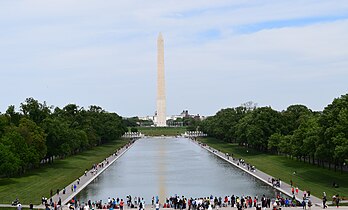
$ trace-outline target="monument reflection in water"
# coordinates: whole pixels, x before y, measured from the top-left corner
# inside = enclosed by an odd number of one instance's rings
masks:
[[[124,199],[127,195],[144,197],[147,204],[151,203],[152,196],[159,196],[162,203],[165,198],[176,194],[194,198],[210,196],[241,195],[261,196],[264,194],[270,197],[274,197],[275,193],[274,189],[205,150],[189,140],[184,138],[145,138],[139,140],[121,157],[93,182],[80,192],[77,198],[85,202],[89,200],[96,201],[103,200],[104,203],[108,197],[115,198],[119,197]]]

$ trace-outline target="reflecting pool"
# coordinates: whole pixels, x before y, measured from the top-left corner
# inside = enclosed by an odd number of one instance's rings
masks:
[[[101,200],[106,201],[108,197],[115,198],[124,198],[128,195],[144,197],[147,204],[151,203],[152,196],[159,196],[162,202],[165,198],[176,194],[194,198],[210,196],[241,195],[261,196],[264,194],[271,197],[275,197],[275,190],[267,185],[207,151],[188,139],[184,138],[170,138],[144,138],[135,142],[133,146],[94,181],[81,191],[78,197],[81,201],[85,201],[90,200],[94,201]]]

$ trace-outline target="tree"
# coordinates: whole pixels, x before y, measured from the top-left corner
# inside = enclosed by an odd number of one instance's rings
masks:
[[[49,107],[45,104],[47,103],[45,102],[42,104],[40,103],[36,100],[32,98],[27,98],[24,103],[21,103],[20,108],[23,114],[33,121],[37,124],[40,124],[45,118],[49,116],[51,112]]]
[[[284,119],[283,124],[284,122],[283,128],[282,130],[285,135],[291,134],[299,127],[303,120],[305,120],[307,116],[308,116],[312,115],[312,111],[305,106],[303,105],[290,105],[286,110],[282,112],[283,118]]]
[[[32,159],[32,152],[29,148],[25,140],[18,131],[18,127],[10,126],[12,127],[8,127],[6,132],[2,137],[0,141],[4,145],[11,151],[11,153],[18,157],[18,161],[17,162],[20,168],[19,172],[20,174],[24,173],[26,169],[30,166]],[[6,150],[5,148],[4,151]]]
[[[304,156],[309,158],[309,163],[310,161],[312,156],[313,165],[314,163],[317,142],[319,142],[320,136],[320,128],[321,130],[319,123],[319,115],[313,115],[309,116],[305,121],[303,121],[299,127],[299,129],[303,131],[303,135],[304,137],[302,147],[302,151]]]
[[[70,140],[69,135],[68,137],[67,131],[69,130],[69,126],[68,123],[56,117],[55,118],[51,117],[44,119],[42,126],[47,136],[46,138],[47,152],[47,158],[48,156],[52,162],[53,160],[53,156],[59,156],[64,154],[67,155],[63,148],[61,148],[61,145]]]
[[[26,118],[22,118],[19,125],[18,130],[22,137],[23,137],[31,152],[31,159],[30,163],[35,164],[33,165],[38,166],[42,158],[43,159],[46,155],[47,151],[46,140],[46,135],[41,127],[37,126],[36,123],[31,120]]]
[[[133,132],[138,132],[138,129],[136,127],[132,127],[130,131]]]
[[[5,175],[9,177],[17,173],[20,167],[20,161],[18,157],[12,152],[9,146],[5,146],[4,144],[0,143],[0,175]]]
[[[268,150],[274,153],[278,153],[280,150],[281,144],[280,144],[282,140],[283,136],[279,133],[275,133],[273,134],[269,137],[268,144]]]
[[[216,113],[216,115],[208,118],[200,123],[199,124],[201,130],[211,136],[231,142],[236,142],[237,140],[237,136],[236,134],[237,130],[237,126],[239,122],[249,111],[247,108],[240,106],[241,107],[223,109]]]
[[[282,124],[281,115],[276,111],[269,107],[260,107],[252,111],[239,121],[237,127],[237,134],[239,142],[247,145],[259,150],[263,151],[267,151],[268,147],[268,140],[272,134],[280,132],[280,128]]]
[[[325,160],[329,162],[329,166],[333,162],[335,166],[335,171],[338,164],[342,167],[348,157],[347,153],[348,147],[347,149],[348,129],[348,94],[343,95],[339,98],[334,99],[333,102],[326,107],[325,108],[319,120],[319,122],[322,128],[321,133],[321,137],[319,146],[320,150],[316,152]]]
[[[130,118],[125,118],[122,120],[124,125],[124,126],[129,127],[134,127],[138,126],[138,122],[140,121],[138,117],[132,117]]]
[[[1,137],[5,132],[5,130],[8,125],[8,121],[6,117],[7,116],[1,115],[0,116],[0,139]]]
[[[68,104],[62,109],[55,106],[53,114],[51,111],[52,108],[32,98],[28,98],[20,106],[21,112],[15,112],[15,106],[9,106],[5,114],[0,114],[0,175],[11,176],[17,174],[23,174],[29,169],[40,166],[41,161],[48,159],[52,161],[54,156],[58,156],[63,158],[66,156],[75,154],[86,149],[109,141],[118,139],[127,129],[122,123],[122,118],[115,113],[108,113],[98,106],[91,106],[86,110],[74,104]]]
[[[6,117],[8,118],[8,122],[11,124],[18,126],[19,122],[21,118],[21,115],[17,112],[15,111],[15,107],[14,105],[10,105],[7,110],[6,113]]]

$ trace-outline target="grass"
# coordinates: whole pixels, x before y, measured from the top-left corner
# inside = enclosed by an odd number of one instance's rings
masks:
[[[296,187],[297,186],[301,189],[309,191],[320,199],[325,191],[329,199],[335,194],[339,194],[341,198],[348,199],[348,172],[338,172],[295,160],[282,156],[266,154],[248,148],[242,147],[236,144],[227,143],[213,138],[200,138],[199,140],[204,143],[208,144],[208,145],[225,153],[233,154],[235,158],[242,158],[247,162],[253,165],[258,169],[276,178],[280,178],[283,182],[290,183],[291,179]],[[333,188],[332,185],[334,181],[339,184],[339,188]],[[292,173],[296,171],[295,175]]]
[[[348,203],[343,203],[341,202],[340,201],[339,206],[348,206]],[[327,206],[337,206],[335,204],[331,204],[331,203]]]
[[[180,135],[186,132],[186,127],[137,127],[139,132],[140,132],[146,135],[147,136],[163,136],[161,135],[168,136],[173,136]]]
[[[10,204],[17,196],[22,204],[28,204],[31,202],[34,204],[40,204],[42,196],[49,197],[51,188],[55,193],[57,189],[61,189],[75,180],[84,173],[85,169],[90,169],[93,164],[101,161],[110,155],[119,148],[126,144],[128,140],[123,139],[121,140],[116,140],[110,143],[100,146],[94,148],[74,156],[72,156],[62,160],[56,160],[52,165],[48,165],[31,171],[23,176],[12,178],[0,178],[0,203],[5,204]]]

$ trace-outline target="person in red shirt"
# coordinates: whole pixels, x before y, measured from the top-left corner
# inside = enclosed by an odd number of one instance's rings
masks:
[[[120,210],[123,210],[124,203],[123,199],[121,199],[120,204]]]

